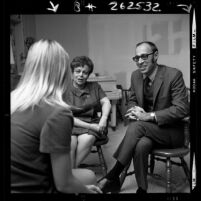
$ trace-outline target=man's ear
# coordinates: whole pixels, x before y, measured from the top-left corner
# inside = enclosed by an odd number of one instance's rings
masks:
[[[154,58],[156,62],[157,61],[159,56],[159,54],[157,50],[154,54]]]

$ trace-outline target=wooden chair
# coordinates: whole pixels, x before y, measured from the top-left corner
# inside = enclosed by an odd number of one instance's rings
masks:
[[[172,181],[172,165],[176,165],[182,167],[190,185],[191,181],[190,180],[190,172],[187,164],[184,158],[190,151],[190,117],[187,117],[182,120],[184,127],[184,142],[183,146],[178,148],[172,149],[154,149],[150,155],[150,174],[153,175],[155,163],[156,159],[158,161],[164,162],[166,165],[166,193],[172,193],[173,184]],[[190,90],[191,89],[187,88],[188,98],[189,104],[190,102]],[[176,162],[170,159],[172,159],[173,158],[179,158],[180,160],[180,162]]]
[[[148,173],[152,176],[155,176],[154,172],[155,160],[160,161],[166,163],[166,193],[172,193],[172,185],[173,187],[172,178],[172,165],[174,165],[181,166],[183,169],[187,179],[190,185],[190,172],[187,164],[184,159],[184,158],[190,151],[190,117],[185,117],[182,121],[184,125],[184,142],[183,146],[178,148],[172,149],[154,149],[150,155],[150,160],[149,167],[150,173]],[[129,168],[131,164],[132,159],[129,164],[125,167],[121,175],[120,176],[120,183],[122,187],[124,181],[127,175],[128,176],[134,174],[135,172],[134,170],[129,172],[128,171]],[[179,158],[181,162],[176,162],[170,159],[172,159],[173,158]],[[188,88],[188,99],[190,103],[190,91]]]
[[[128,122],[129,122],[127,118],[125,116],[127,110],[129,98],[130,96],[131,89],[130,88],[128,89],[122,89],[122,110],[123,110],[122,114],[123,118],[124,126],[127,126]]]
[[[190,151],[189,141],[190,137],[189,132],[189,126],[190,120],[188,116],[187,118],[183,119],[184,127],[184,135],[185,137],[183,146],[178,148],[172,149],[154,149],[150,155],[149,170],[150,170],[149,175],[154,177],[157,176],[157,177],[160,175],[154,174],[155,160],[160,161],[165,163],[166,165],[166,193],[172,193],[173,184],[172,181],[172,165],[174,165],[181,166],[183,169],[187,179],[190,185],[190,172],[187,164],[184,158]],[[131,164],[132,160],[130,162],[124,169],[120,176],[120,182],[121,186],[122,186],[126,177],[130,175],[135,174],[135,171],[128,171],[129,168]],[[179,158],[181,162],[176,162],[170,159],[172,159],[173,158]]]
[[[109,140],[108,133],[108,125],[109,121],[108,119],[107,125],[107,129],[105,133],[104,134],[103,133],[104,137],[99,139],[97,138],[93,145],[91,152],[92,153],[97,153],[98,155],[99,162],[97,163],[85,164],[81,164],[80,167],[97,167],[101,168],[102,176],[105,176],[107,173],[107,168],[108,170],[106,162],[102,148],[103,145],[107,144]],[[101,114],[102,113],[98,113],[99,119],[101,115]]]
[[[103,175],[104,177],[107,173],[107,166],[106,162],[102,148],[103,145],[107,144],[109,140],[108,136],[107,135],[105,139],[97,140],[95,141],[91,151],[92,155],[93,153],[97,153],[98,154],[98,158],[99,162],[98,163],[94,163],[90,162],[90,164],[86,164],[84,163],[80,164],[79,168],[87,168],[91,167],[92,168],[97,168],[95,167],[101,168],[102,177]]]
[[[166,193],[172,193],[172,165],[174,165],[181,166],[183,169],[187,179],[190,185],[190,172],[187,164],[184,159],[185,156],[190,153],[189,140],[189,124],[190,120],[189,117],[183,120],[184,126],[184,132],[185,138],[183,146],[178,148],[172,149],[154,149],[151,154],[150,157],[150,171],[151,175],[153,175],[155,163],[156,159],[158,161],[164,162],[166,165]],[[180,160],[180,162],[176,162],[170,159],[172,159],[173,158],[179,158]]]
[[[93,150],[92,148],[91,153],[98,153],[99,163],[97,164],[93,164],[93,166],[95,166],[100,167],[102,171],[102,175],[105,176],[107,173],[107,166],[103,152],[102,148],[102,144],[103,145],[107,144],[109,140],[108,136],[106,136],[106,138],[102,140],[103,139],[99,140],[96,140],[93,146],[96,148],[94,149]]]

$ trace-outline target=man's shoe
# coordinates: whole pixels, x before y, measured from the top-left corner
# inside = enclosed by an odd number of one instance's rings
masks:
[[[104,184],[103,182],[103,185],[99,185],[99,186],[103,193],[118,193],[120,190],[121,189],[120,182],[119,178],[118,178],[114,180],[110,180],[106,178],[101,179],[104,180],[104,179],[106,180]]]
[[[136,192],[136,194],[141,194],[139,195],[147,194],[147,191],[142,189],[143,188],[139,187]]]

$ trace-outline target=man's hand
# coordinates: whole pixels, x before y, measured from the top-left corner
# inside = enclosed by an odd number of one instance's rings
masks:
[[[136,115],[133,111],[129,111],[131,112],[125,114],[125,117],[129,119],[130,120],[138,120]]]
[[[138,106],[133,106],[135,107],[131,107],[127,112],[127,113],[131,111],[140,112],[145,112],[144,109]]]
[[[138,118],[139,113],[145,113],[144,109],[138,106],[133,106],[135,107],[130,108],[127,112],[125,116],[126,117],[131,120],[139,120],[139,116]]]
[[[153,121],[153,117],[151,117],[150,113],[145,112],[144,109],[138,106],[135,106],[133,107],[128,110],[126,115],[124,116],[131,120],[135,120],[148,121]]]
[[[152,121],[152,116],[151,118],[150,113],[142,112],[135,112],[135,114],[138,120],[145,121]]]

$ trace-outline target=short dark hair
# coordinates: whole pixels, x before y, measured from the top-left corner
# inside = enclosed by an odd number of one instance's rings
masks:
[[[148,41],[143,41],[139,43],[136,45],[136,48],[142,44],[148,44],[151,48],[153,52],[159,51],[158,50],[158,49],[156,45],[152,42]]]
[[[71,69],[71,70],[73,73],[75,68],[80,66],[84,67],[86,64],[89,68],[89,73],[90,75],[93,71],[94,65],[92,61],[89,57],[85,56],[79,56],[75,57],[72,61],[70,65]]]

